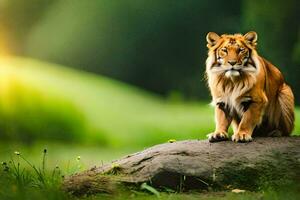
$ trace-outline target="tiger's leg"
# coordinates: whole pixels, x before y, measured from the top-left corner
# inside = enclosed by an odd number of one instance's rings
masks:
[[[237,119],[233,118],[232,121],[232,126],[233,132],[234,134],[238,132],[239,123],[240,123]]]
[[[253,100],[249,107],[244,113],[241,120],[240,124],[239,124],[237,132],[232,136],[232,140],[236,142],[248,142],[252,141],[252,134],[255,127],[261,123],[265,107],[266,107],[267,100],[265,96],[263,94],[263,97],[259,97]]]
[[[225,107],[225,104],[223,103],[218,103],[215,108],[215,119],[216,127],[214,132],[210,134],[208,134],[208,138],[210,142],[214,142],[227,140],[228,138],[228,134],[227,132],[229,127],[232,120],[232,117],[230,117],[228,112]]]

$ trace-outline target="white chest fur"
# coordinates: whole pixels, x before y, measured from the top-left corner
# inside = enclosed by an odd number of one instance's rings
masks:
[[[244,112],[244,108],[243,103],[251,101],[251,96],[249,95],[249,91],[253,85],[245,85],[245,83],[241,82],[236,84],[232,86],[234,87],[220,87],[218,92],[216,93],[218,94],[213,95],[213,105],[222,104],[224,104],[230,113],[235,113],[239,115],[240,116],[242,116]]]

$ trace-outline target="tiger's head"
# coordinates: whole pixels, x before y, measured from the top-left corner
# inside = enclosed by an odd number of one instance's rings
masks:
[[[206,37],[207,41],[207,46],[209,50],[208,57],[206,63],[207,68],[206,70],[208,74],[224,76],[224,77],[234,79],[241,77],[248,74],[252,74],[257,72],[257,66],[255,65],[255,61],[252,54],[256,54],[257,34],[252,31],[244,35],[239,34],[229,35],[225,34],[220,36],[213,32],[209,32]]]

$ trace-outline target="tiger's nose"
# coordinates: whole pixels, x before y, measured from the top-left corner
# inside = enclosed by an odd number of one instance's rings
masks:
[[[236,61],[228,61],[229,64],[233,66],[238,62]]]

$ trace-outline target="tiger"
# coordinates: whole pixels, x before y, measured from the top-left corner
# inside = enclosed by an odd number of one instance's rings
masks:
[[[251,31],[243,35],[241,34],[224,34],[219,36],[217,33],[209,32],[206,37],[207,42],[208,54],[205,73],[207,78],[207,82],[212,98],[212,105],[214,106],[215,118],[215,131],[207,135],[209,142],[215,142],[229,140],[228,130],[231,124],[233,130],[232,141],[237,142],[251,142],[255,136],[289,136],[293,130],[295,117],[294,110],[294,96],[290,87],[285,81],[283,75],[277,67],[267,60],[259,55],[256,49],[258,36],[256,32]]]

